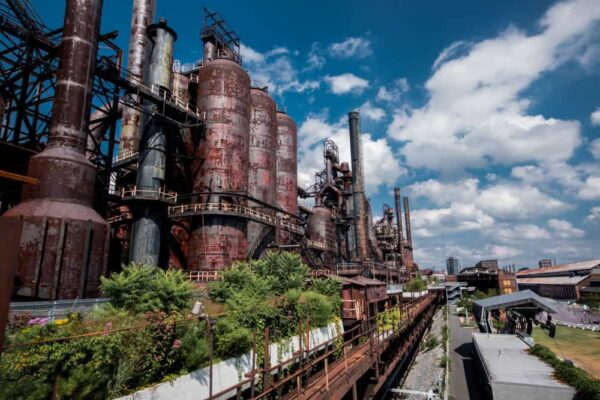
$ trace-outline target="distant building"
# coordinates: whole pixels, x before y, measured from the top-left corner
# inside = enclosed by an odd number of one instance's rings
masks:
[[[492,270],[496,270],[499,268],[497,259],[493,259],[489,260],[482,260],[478,262],[475,266],[475,267],[484,268]]]
[[[446,266],[447,274],[450,275],[456,275],[459,273],[460,269],[460,263],[458,259],[454,257],[448,257],[446,260]]]
[[[463,269],[456,279],[460,282],[465,282],[470,287],[474,287],[478,290],[486,293],[491,289],[497,290],[499,294],[509,294],[517,291],[517,284],[515,274],[497,268],[497,260],[492,260],[490,261],[496,261],[495,267],[493,263],[488,263],[489,267],[482,267],[481,262],[473,267]]]
[[[420,276],[429,277],[433,275],[434,274],[433,270],[428,268],[424,268],[419,270],[419,274]]]
[[[529,289],[537,293],[542,296],[560,299],[580,299],[582,289],[586,287],[591,287],[592,278],[598,273],[600,273],[600,260],[585,261],[522,271],[517,272],[517,279],[519,290],[524,290]]]
[[[551,259],[542,259],[538,261],[538,264],[539,268],[543,268],[550,267],[554,264],[553,263]]]
[[[593,270],[590,275],[590,279],[586,286],[580,289],[580,302],[589,306],[596,308],[600,307],[600,270]]]

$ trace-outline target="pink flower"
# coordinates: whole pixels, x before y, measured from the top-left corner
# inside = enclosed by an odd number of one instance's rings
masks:
[[[175,349],[179,349],[181,346],[181,341],[178,339],[176,339],[173,343],[172,348]]]

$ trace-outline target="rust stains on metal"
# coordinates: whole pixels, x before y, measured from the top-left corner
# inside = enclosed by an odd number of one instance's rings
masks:
[[[250,122],[249,165],[248,191],[249,195],[267,204],[276,205],[276,160],[277,132],[276,103],[266,90],[256,88],[252,88],[250,92],[251,111]],[[248,225],[248,242],[250,249],[260,237],[265,225],[250,221]],[[270,210],[261,209],[261,211],[270,213]]]
[[[298,209],[297,168],[297,128],[293,119],[283,112],[278,111],[276,116],[277,120],[277,139],[276,162],[276,200],[279,207],[288,213],[293,215],[297,215]],[[290,234],[286,232],[281,231],[278,239],[280,243],[285,244],[289,239]]]
[[[107,227],[103,219],[91,207],[93,202],[96,173],[95,168],[85,156],[85,152],[90,113],[90,108],[102,4],[101,0],[67,0],[65,19],[50,130],[50,138],[45,150],[30,159],[28,175],[39,179],[39,185],[27,185],[22,193],[24,201],[7,212],[6,216],[23,216],[19,263],[17,267],[17,295],[43,298],[72,298],[98,295],[99,277],[104,272]]]
[[[404,242],[403,235],[402,213],[401,206],[401,195],[400,188],[394,188],[395,209],[397,229],[397,250],[400,255],[400,265],[404,265],[403,252],[403,240]]]
[[[282,111],[277,111],[277,156],[276,168],[277,188],[276,195],[277,203],[283,210],[293,215],[297,214],[297,147],[297,129],[296,124],[292,118]]]
[[[362,157],[362,145],[360,129],[360,117],[358,111],[353,111],[348,114],[349,120],[350,143],[351,151],[352,173],[353,202],[355,233],[356,252],[355,256],[357,260],[366,260],[368,257],[368,248],[367,213],[365,207],[364,182],[364,173]]]
[[[196,157],[199,165],[193,183],[194,192],[210,193],[215,192],[246,192],[248,187],[250,94],[250,77],[236,62],[226,59],[216,59],[206,64],[200,69],[197,103],[200,112],[206,113],[205,130],[205,139],[197,146]],[[247,254],[246,221],[238,218],[223,216],[206,216],[195,221],[195,228],[191,235],[189,264],[190,269],[219,270],[230,266],[233,261],[245,259]],[[204,202],[227,202],[242,203],[241,197],[206,194],[201,197]]]
[[[166,206],[160,202],[136,201],[134,205],[134,220],[131,239],[131,260],[136,263],[157,266],[165,266],[166,259],[162,262],[161,256],[162,233],[165,229],[166,221]],[[167,139],[165,122],[153,112],[145,118],[144,128],[140,144],[140,154],[136,185],[138,189],[153,192],[158,192],[165,187],[167,159]],[[173,55],[174,43],[177,37],[175,32],[167,25],[166,21],[162,20],[157,24],[151,25],[148,29],[148,33],[151,43],[146,81],[146,86],[157,87],[162,91],[170,93],[172,77]],[[153,111],[158,111],[158,105],[148,103],[147,108]]]
[[[132,79],[136,80],[140,83],[144,82],[144,72],[148,42],[147,29],[149,25],[153,23],[155,8],[155,0],[133,0],[133,7],[129,45],[128,62],[127,68]],[[123,113],[119,152],[123,154],[127,152],[137,152],[141,133],[141,111],[127,107]],[[140,101],[134,98],[133,101]]]

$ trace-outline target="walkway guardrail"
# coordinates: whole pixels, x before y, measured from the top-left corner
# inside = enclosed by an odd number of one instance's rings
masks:
[[[272,226],[277,226],[278,222],[278,218],[274,216],[243,205],[228,203],[196,203],[192,204],[186,204],[171,206],[168,210],[169,217],[192,215],[213,214],[225,214],[243,217]],[[303,234],[304,230],[301,226],[292,223],[283,219],[279,219],[279,227],[287,231],[299,234]]]

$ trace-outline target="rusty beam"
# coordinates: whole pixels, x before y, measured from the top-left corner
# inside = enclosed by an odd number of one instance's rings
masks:
[[[39,183],[39,179],[37,178],[25,175],[18,174],[3,170],[0,170],[0,178],[4,178],[7,179],[21,182],[29,184],[37,185]]]

